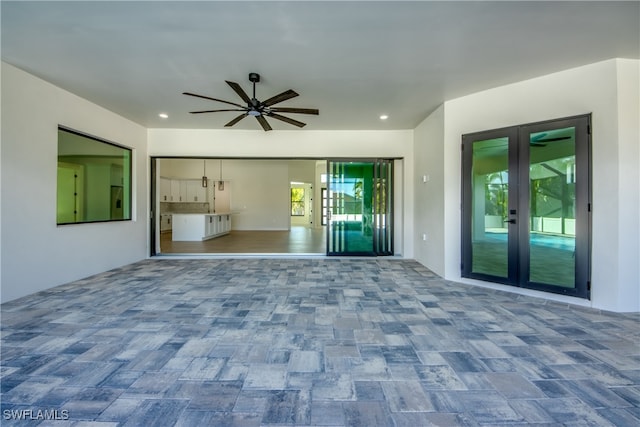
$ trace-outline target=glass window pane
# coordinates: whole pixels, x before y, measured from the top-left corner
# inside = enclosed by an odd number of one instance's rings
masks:
[[[291,188],[291,216],[305,216],[305,192],[304,188],[299,187]]]
[[[127,220],[131,219],[131,150],[66,129],[59,128],[58,133],[57,213],[57,224]]]
[[[571,288],[575,287],[575,234],[576,212],[576,186],[575,127],[530,134],[530,160],[529,171],[530,215],[529,233],[530,263],[529,281]]]
[[[373,253],[373,199],[374,185],[373,162],[330,162],[330,168],[332,172],[329,177],[330,197],[329,202],[331,214],[329,220],[330,225],[329,246],[329,252],[342,254],[353,253]]]
[[[508,230],[506,221],[508,217],[508,137],[473,142],[472,179],[472,272],[508,278]]]

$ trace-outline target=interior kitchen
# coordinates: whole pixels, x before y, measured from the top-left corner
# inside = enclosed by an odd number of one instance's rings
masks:
[[[321,205],[326,167],[326,160],[186,158],[157,158],[155,168],[157,217],[155,247],[157,254],[234,253],[325,253],[325,240]]]

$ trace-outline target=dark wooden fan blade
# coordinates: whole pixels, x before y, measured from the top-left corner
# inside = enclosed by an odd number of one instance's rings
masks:
[[[234,82],[228,81],[225,82],[246,102],[249,103],[251,100],[244,90],[243,90],[239,84]]]
[[[232,120],[226,124],[225,123],[225,127],[230,127],[234,125],[248,115],[245,113],[243,113]]]
[[[195,111],[189,112],[192,114],[208,113],[217,112],[239,111],[246,111],[242,109],[217,109],[215,110],[209,110],[199,111]]]
[[[268,123],[264,117],[264,116],[259,115],[261,116],[256,116],[256,118],[257,120],[265,131],[269,131],[273,129],[271,127]]]
[[[299,127],[304,127],[306,124],[302,122],[277,114],[273,113],[268,116]]]
[[[183,92],[184,95],[186,95],[200,98],[210,100],[227,104],[232,105],[239,107],[244,108],[244,106],[239,104],[223,100],[210,97],[196,94],[187,92]]]
[[[271,108],[271,111],[276,112],[293,113],[318,115],[320,110],[316,109],[303,108],[283,107],[274,107],[276,108]]]
[[[294,91],[290,89],[286,91],[272,97],[268,99],[262,103],[264,106],[270,106],[283,101],[290,99],[299,95],[299,94]]]

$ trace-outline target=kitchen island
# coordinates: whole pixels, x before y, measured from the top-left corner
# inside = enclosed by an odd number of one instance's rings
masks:
[[[224,235],[229,233],[231,229],[231,213],[209,213],[207,214],[197,213],[191,214],[172,214],[172,241],[203,241]]]

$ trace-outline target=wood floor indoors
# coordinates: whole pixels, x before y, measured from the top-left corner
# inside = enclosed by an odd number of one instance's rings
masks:
[[[235,253],[289,254],[326,254],[326,227],[318,228],[295,226],[288,231],[248,231],[232,230],[230,234],[203,241],[172,241],[171,231],[161,233],[160,243],[161,247],[161,253],[170,254]]]

